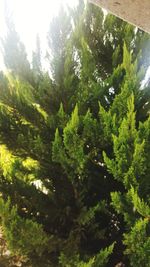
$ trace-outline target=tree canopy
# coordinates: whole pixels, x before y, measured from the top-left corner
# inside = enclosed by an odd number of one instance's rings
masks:
[[[23,266],[48,267],[75,267],[150,266],[150,119],[149,115],[150,99],[150,86],[148,82],[142,86],[147,69],[150,64],[150,55],[149,50],[150,38],[148,34],[109,14],[105,15],[102,10],[91,4],[85,6],[82,0],[74,9],[66,9],[62,7],[57,17],[52,20],[47,37],[48,45],[47,58],[50,68],[47,72],[42,69],[40,39],[37,35],[37,49],[33,53],[32,63],[28,61],[25,49],[11,21],[7,20],[8,32],[6,38],[2,41],[4,61],[7,68],[7,73],[0,72],[0,223],[4,239],[11,254],[9,265],[12,257],[20,257]]]

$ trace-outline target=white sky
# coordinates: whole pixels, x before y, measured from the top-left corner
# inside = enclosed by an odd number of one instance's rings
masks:
[[[6,29],[4,20],[4,16],[5,4],[9,5],[10,12],[13,16],[14,24],[15,22],[16,29],[20,36],[21,41],[24,43],[29,56],[30,57],[35,47],[35,39],[37,34],[39,34],[41,41],[41,45],[43,49],[46,47],[46,37],[52,17],[57,14],[58,11],[61,4],[67,4],[73,6],[77,4],[79,0],[0,0],[0,38],[6,35]],[[0,69],[4,68],[1,52],[0,55]]]
[[[46,52],[46,42],[47,44],[46,38],[50,23],[51,20],[57,13],[61,4],[67,4],[71,6],[75,6],[79,0],[0,0],[0,38],[6,36],[6,29],[4,17],[5,5],[9,6],[10,14],[12,14],[16,29],[20,36],[21,41],[25,44],[26,50],[28,54],[29,59],[31,59],[32,52],[35,48],[35,43],[36,35],[39,34],[41,43],[42,50]],[[2,55],[0,50],[0,70],[5,69]],[[150,75],[150,67],[149,67],[145,78],[142,85],[149,79]],[[44,62],[46,68],[46,61],[45,63]],[[43,52],[43,56],[45,56],[44,54]]]

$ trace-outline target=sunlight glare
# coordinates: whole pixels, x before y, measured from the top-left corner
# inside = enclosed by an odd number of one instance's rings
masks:
[[[16,29],[20,36],[21,40],[25,45],[29,58],[31,58],[32,51],[35,49],[35,40],[38,33],[40,37],[42,50],[46,50],[46,38],[49,27],[51,20],[57,13],[62,4],[65,5],[74,6],[78,4],[78,0],[54,0],[56,1],[48,0],[11,0],[0,0],[0,37],[4,37],[6,34],[6,30],[4,16],[5,4],[9,7],[10,14],[12,14]],[[3,67],[2,56],[0,53],[0,69],[4,68]]]

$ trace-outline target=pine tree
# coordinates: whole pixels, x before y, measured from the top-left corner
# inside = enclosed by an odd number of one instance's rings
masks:
[[[120,125],[117,132],[117,135],[112,133],[113,151],[114,158],[112,159],[106,156],[106,153],[103,154],[105,163],[108,169],[113,175],[114,178],[122,183],[124,187],[124,192],[111,192],[112,204],[116,211],[118,213],[122,214],[127,227],[127,229],[124,234],[124,238],[123,243],[126,245],[125,254],[129,256],[130,264],[132,266],[149,266],[150,262],[148,254],[149,248],[149,229],[148,229],[150,209],[149,208],[149,204],[145,203],[144,198],[146,202],[150,186],[148,177],[149,175],[149,162],[146,144],[149,146],[148,136],[149,128],[149,117],[144,123],[140,123],[138,128],[136,121],[136,114],[134,108],[134,101],[133,90],[132,95],[128,98],[126,98],[128,110],[126,116],[122,118]],[[142,134],[140,129],[144,127],[146,135]],[[122,106],[122,102],[118,102],[118,108],[120,103]]]
[[[10,72],[6,75],[1,72],[0,79],[0,221],[8,247],[13,255],[22,256],[28,266],[66,266],[70,267],[77,266],[97,267],[113,266],[119,262],[123,262],[135,266],[149,266],[149,196],[150,186],[149,182],[150,164],[149,152],[150,142],[150,121],[146,105],[148,93],[148,87],[140,90],[142,81],[146,71],[147,64],[141,65],[144,52],[141,48],[145,46],[143,38],[149,40],[147,35],[122,21],[109,15],[104,18],[103,12],[92,5],[84,7],[82,0],[74,10],[68,10],[62,9],[58,16],[52,22],[48,36],[48,42],[52,57],[49,59],[51,76],[42,70],[40,54],[40,45],[37,41],[37,50],[33,54],[32,67],[27,60],[26,53],[14,28],[9,28],[8,35],[3,43],[5,62]],[[14,48],[16,54],[8,53],[11,44]]]
[[[27,58],[27,56],[24,45],[21,41],[17,32],[16,31],[15,26],[13,22],[11,16],[10,18],[6,17],[7,35],[5,39],[2,39],[2,49],[4,57],[4,63],[8,70],[12,72],[12,74],[18,75],[19,77],[29,81],[32,83],[32,77],[31,73],[30,64]]]

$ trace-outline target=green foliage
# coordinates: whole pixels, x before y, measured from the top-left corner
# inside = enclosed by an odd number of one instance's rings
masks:
[[[102,212],[105,208],[105,204],[106,204],[103,200],[103,202],[98,203],[96,206],[92,207],[88,210],[84,207],[80,214],[78,218],[78,223],[83,226],[85,225],[89,225],[94,221],[96,213],[102,210]]]
[[[70,157],[76,162],[77,166],[77,171],[81,172],[82,171],[85,159],[83,148],[83,142],[80,138],[78,134],[79,126],[79,122],[78,107],[76,106],[72,114],[71,119],[67,124],[65,128],[64,129],[64,140],[63,138],[65,148],[67,151]]]
[[[104,249],[100,251],[100,253],[96,256],[95,261],[93,265],[93,267],[99,267],[97,266],[101,267],[106,266],[106,265],[108,262],[108,258],[111,254],[113,250],[114,246],[114,244],[113,244],[107,248]]]
[[[113,135],[114,150],[115,160],[111,160],[107,157],[105,153],[103,154],[104,156],[104,160],[111,173],[113,174],[115,178],[123,182],[125,186],[125,188],[129,189],[131,185],[138,187],[137,186],[137,180],[140,175],[144,174],[145,170],[145,165],[144,150],[145,142],[139,143],[137,136],[137,132],[135,123],[134,100],[133,94],[129,99],[128,102],[128,110],[127,117],[123,119],[119,129],[119,135],[117,136]]]
[[[62,139],[59,134],[58,128],[57,127],[55,134],[55,138],[53,144],[52,153],[53,151],[53,160],[60,163],[64,164],[65,162],[65,152],[62,151],[64,151],[63,148]]]
[[[150,261],[150,237],[148,236],[147,235],[148,219],[143,219],[145,220],[140,219],[142,220],[138,220],[135,224],[131,229],[131,231],[127,234],[124,235],[124,243],[126,246],[125,254],[128,255],[129,255],[130,263],[131,266],[142,266],[149,267]]]
[[[133,187],[132,187],[129,193],[130,193],[132,198],[132,202],[134,206],[135,211],[137,211],[140,215],[144,216],[144,217],[149,219],[150,217],[150,208],[147,203],[146,204],[143,200],[142,201],[139,197],[137,193],[138,192],[135,192]]]
[[[91,4],[84,5],[84,1],[80,1],[74,9],[62,7],[57,17],[52,20],[48,34],[48,46],[47,59],[51,68],[46,72],[42,69],[40,40],[37,36],[36,47],[32,59],[32,65],[28,62],[26,53],[13,24],[8,20],[8,33],[3,42],[3,51],[4,59],[7,69],[7,74],[0,72],[0,221],[5,240],[14,256],[25,260],[29,266],[42,267],[52,266],[85,267],[116,266],[120,261],[129,266],[149,266],[149,260],[150,176],[150,120],[149,115],[150,97],[149,82],[144,86],[143,79],[149,64],[149,36],[140,30],[109,14],[105,16],[102,10]]]
[[[43,232],[42,226],[31,220],[27,219],[23,219],[18,215],[16,207],[11,207],[10,205],[10,201],[4,202],[1,198],[0,203],[0,213],[2,224],[2,226],[4,230],[4,235],[7,241],[9,249],[16,254],[25,255],[23,256],[28,256],[32,253],[38,253],[38,255],[41,255],[42,253],[48,245],[48,239],[47,235]]]
[[[55,135],[55,139],[53,143],[53,159],[62,164],[62,166],[65,162],[72,167],[74,166],[74,171],[75,171],[80,174],[82,172],[86,158],[84,154],[84,152],[83,148],[84,144],[83,140],[81,140],[79,135],[78,133],[80,124],[79,119],[78,111],[78,107],[76,106],[72,114],[70,119],[65,127],[64,126],[63,133],[63,142],[59,135],[58,128],[56,131]],[[67,159],[68,156],[68,161]]]
[[[62,267],[76,267],[74,266],[81,267],[104,267],[108,263],[108,259],[112,252],[114,247],[114,244],[112,244],[112,245],[107,248],[106,248],[102,250],[95,256],[89,259],[88,262],[84,262],[79,260],[79,256],[78,255],[71,259],[71,261],[68,261],[64,254],[61,254],[60,259],[60,263]]]
[[[112,134],[115,134],[116,132],[116,115],[111,116],[111,113],[109,109],[108,113],[100,104],[99,106],[99,110],[100,124],[101,122],[104,138],[104,140],[109,142],[112,141]]]
[[[73,267],[77,266],[77,265],[79,261],[79,255],[75,255],[74,258],[73,256],[71,260],[68,260],[64,254],[62,252],[59,258],[59,260],[60,266],[65,267],[65,266],[69,267]]]

